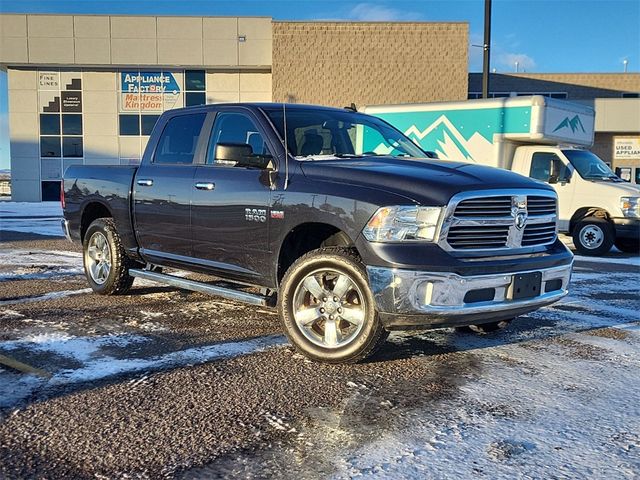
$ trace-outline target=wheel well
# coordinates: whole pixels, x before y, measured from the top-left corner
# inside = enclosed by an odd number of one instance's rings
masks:
[[[336,246],[355,247],[349,236],[341,230],[331,225],[318,223],[307,223],[299,226],[290,231],[283,242],[279,253],[277,274],[279,283],[290,266],[299,258],[310,251],[327,246]]]
[[[575,226],[580,220],[586,217],[593,216],[604,219],[609,221],[611,217],[610,216],[607,211],[597,207],[584,207],[577,210],[572,217],[570,221],[569,227],[569,231],[572,235]]]
[[[98,218],[108,217],[112,217],[110,210],[103,204],[98,202],[90,203],[84,208],[81,219],[81,239],[83,242],[86,231],[92,222]]]

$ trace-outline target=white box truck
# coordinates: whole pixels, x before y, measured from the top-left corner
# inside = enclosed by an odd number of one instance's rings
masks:
[[[383,119],[405,133],[427,152],[434,152],[439,159],[478,163],[510,170],[553,185],[559,197],[559,230],[570,234],[579,253],[589,255],[603,255],[615,244],[621,251],[637,253],[640,248],[640,187],[625,182],[616,176],[602,160],[586,149],[593,144],[594,128],[594,110],[587,106],[537,95],[481,100],[420,104],[367,106],[362,111]],[[373,149],[378,153],[389,153],[378,150]]]

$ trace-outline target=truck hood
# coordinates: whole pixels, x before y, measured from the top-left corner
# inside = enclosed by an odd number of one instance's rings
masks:
[[[393,192],[408,197],[421,204],[445,205],[453,195],[464,191],[498,189],[519,189],[526,188],[553,191],[551,187],[518,174],[506,170],[474,164],[430,159],[420,160],[378,156],[374,157],[351,158],[347,159],[301,161],[300,165],[305,176],[312,179],[359,185]]]

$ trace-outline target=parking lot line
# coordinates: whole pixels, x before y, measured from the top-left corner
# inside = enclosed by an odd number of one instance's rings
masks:
[[[36,368],[10,357],[5,356],[0,354],[0,364],[4,365],[12,369],[28,374],[34,374],[43,378],[51,378],[51,374],[41,369]]]

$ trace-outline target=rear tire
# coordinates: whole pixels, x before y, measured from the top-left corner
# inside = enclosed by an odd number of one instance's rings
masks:
[[[621,251],[627,253],[636,254],[640,253],[640,239],[630,239],[627,238],[623,239],[615,239],[615,246]]]
[[[374,299],[369,287],[366,271],[358,255],[352,250],[341,247],[327,247],[312,251],[299,258],[287,271],[281,283],[278,299],[279,314],[289,341],[301,353],[314,360],[329,363],[355,363],[371,355],[385,340],[387,333],[378,317]]]
[[[492,322],[482,324],[465,326],[459,327],[455,327],[457,331],[465,333],[484,334],[490,333],[505,329],[513,320],[512,319]]]
[[[104,295],[116,295],[126,293],[133,284],[134,278],[128,274],[130,268],[138,265],[126,255],[120,236],[116,230],[115,223],[112,218],[100,218],[92,221],[85,234],[83,244],[83,259],[85,274],[90,286],[94,292]]]
[[[574,244],[577,250],[581,255],[592,256],[600,256],[609,252],[614,243],[615,233],[611,225],[606,219],[593,216],[581,219],[575,226],[572,235]]]

